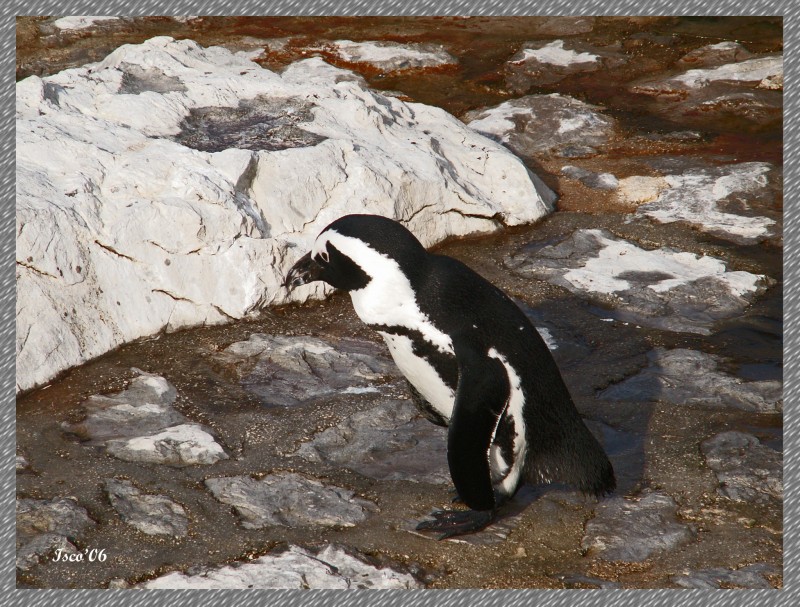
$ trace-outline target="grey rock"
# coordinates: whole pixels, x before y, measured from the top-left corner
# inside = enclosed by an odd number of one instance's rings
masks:
[[[88,416],[79,423],[62,425],[65,430],[76,435],[92,444],[101,444],[110,439],[138,436],[186,422],[186,418],[173,408],[177,393],[175,388],[163,377],[139,371],[140,375],[132,379],[125,390],[109,395],[96,395],[89,397],[82,405]]]
[[[683,349],[667,350],[658,348],[648,353],[650,365],[639,373],[607,388],[599,394],[600,398],[608,400],[645,401],[662,401],[680,405],[696,405],[715,408],[732,408],[763,413],[773,413],[782,411],[782,382],[777,380],[767,380],[747,382],[718,370],[721,362],[720,357],[693,350]]]
[[[524,93],[533,86],[556,83],[574,74],[613,69],[627,63],[627,57],[613,49],[596,47],[579,40],[541,40],[526,42],[517,54],[512,57],[505,66],[507,88],[518,94]]]
[[[737,569],[713,568],[687,572],[686,574],[672,577],[671,581],[682,588],[703,589],[735,588],[752,589],[772,589],[773,585],[764,576],[780,573],[777,568],[765,563],[757,563]]]
[[[582,549],[597,555],[604,560],[611,561],[640,562],[659,552],[673,549],[692,540],[694,536],[693,530],[688,526],[678,522],[676,517],[677,505],[671,497],[662,493],[649,491],[635,499],[627,499],[620,497],[612,497],[604,500],[597,506],[595,518],[588,522],[581,544]]]
[[[348,553],[340,547],[329,545],[316,553],[292,545],[282,553],[266,555],[247,563],[238,563],[215,569],[208,569],[195,574],[174,572],[140,584],[140,588],[157,589],[173,588],[178,589],[200,588],[213,589],[401,589],[419,588],[420,584],[411,575],[399,572],[387,567],[377,568]]]
[[[155,434],[110,440],[106,444],[106,450],[112,455],[122,460],[135,462],[165,464],[176,466],[192,465],[196,464],[209,465],[229,457],[208,431],[204,427],[197,424],[182,424],[177,426],[173,426]]]
[[[349,469],[365,476],[379,480],[405,480],[438,484],[451,483],[446,456],[446,430],[420,417],[415,407],[410,401],[398,400],[387,400],[372,409],[356,413],[335,427],[328,428],[316,435],[311,441],[301,444],[298,450],[288,455],[297,456],[312,462],[322,462]]]
[[[327,139],[301,127],[312,122],[314,105],[298,99],[258,97],[254,99],[241,100],[236,108],[212,107],[193,108],[180,125],[180,133],[174,138],[178,143],[205,152],[218,152],[231,148],[245,149],[255,151],[275,151],[293,148],[314,146]]]
[[[616,120],[599,113],[600,107],[588,104],[568,96],[557,94],[545,95],[531,95],[508,101],[494,107],[468,112],[463,118],[471,128],[505,145],[519,156],[557,153],[561,149],[573,149],[577,146],[594,148],[606,144],[616,130]]]
[[[253,334],[247,341],[234,343],[219,354],[217,358],[231,367],[243,386],[256,395],[266,405],[288,406],[300,404],[309,400],[343,392],[372,391],[372,384],[397,375],[397,371],[383,347],[371,342],[352,339],[342,339],[336,344],[317,338],[305,336],[296,337]]]
[[[96,395],[89,398],[83,405],[88,414],[80,423],[62,424],[64,430],[78,436],[91,445],[103,445],[109,454],[126,461],[168,464],[177,466],[195,464],[212,464],[228,456],[210,433],[200,425],[192,423],[173,407],[177,394],[175,389],[165,378],[133,369],[141,374],[132,380],[126,390],[110,395]]]
[[[717,66],[725,64],[736,63],[752,58],[754,55],[737,42],[729,41],[724,41],[719,43],[711,44],[700,47],[691,51],[682,57],[678,62],[681,67],[692,68],[708,67]]]
[[[739,118],[750,124],[767,125],[780,121],[782,116],[782,100],[783,60],[781,55],[767,55],[744,58],[744,54],[734,48],[728,48],[717,53],[705,52],[705,59],[701,59],[701,65],[682,72],[646,78],[633,83],[629,87],[632,92],[652,97],[652,110],[683,122],[693,121],[698,124]],[[678,64],[684,68],[691,65],[692,56]],[[719,63],[725,55],[733,56],[734,62]]]
[[[30,540],[18,546],[16,554],[16,569],[23,571],[28,571],[43,560],[43,558],[56,558],[57,554],[71,555],[78,554],[79,550],[64,535],[60,535],[56,533],[44,533],[35,536]]]
[[[766,502],[771,498],[783,500],[783,478],[782,457],[780,453],[764,445],[753,435],[736,431],[730,431],[718,434],[702,443],[701,449],[707,464],[715,473],[720,484],[717,490],[719,494],[738,502]]]
[[[455,65],[459,62],[440,45],[425,43],[410,43],[404,44],[388,41],[371,41],[357,42],[349,40],[338,40],[331,43],[332,52],[345,62],[353,64],[367,64],[373,69],[385,73],[415,69],[439,68],[445,66]]]
[[[531,276],[563,287],[575,293],[590,297],[610,309],[610,315],[619,320],[674,331],[709,334],[714,322],[738,315],[774,281],[765,276],[741,271],[729,271],[722,260],[664,248],[649,251],[614,237],[605,230],[576,230],[560,243],[539,248],[534,254],[524,251],[506,258],[505,263],[513,271],[523,276]]]
[[[16,499],[16,531],[17,567],[23,570],[30,569],[44,557],[59,549],[67,553],[73,553],[77,551],[70,541],[79,536],[89,527],[96,523],[89,517],[86,509],[80,506],[74,498],[60,497],[49,500]]]
[[[619,181],[613,174],[607,173],[597,173],[571,165],[567,165],[562,168],[561,173],[567,177],[579,181],[588,187],[596,189],[602,189],[611,190],[616,189],[619,185]]]
[[[188,520],[184,508],[164,495],[151,495],[145,494],[135,487],[130,481],[113,479],[105,479],[105,488],[111,504],[118,513],[122,520],[148,535],[167,535],[179,537],[185,536],[188,530]]]
[[[300,526],[352,526],[366,519],[369,512],[377,509],[373,503],[356,497],[352,491],[334,486],[325,485],[319,481],[293,473],[270,474],[259,481],[248,476],[211,478],[206,480],[205,484],[218,500],[234,507],[240,517],[244,528],[257,529],[274,525],[291,527]]]
[[[16,472],[18,473],[26,471],[29,467],[29,463],[26,458],[22,455],[16,453],[16,460],[15,464],[16,468]]]

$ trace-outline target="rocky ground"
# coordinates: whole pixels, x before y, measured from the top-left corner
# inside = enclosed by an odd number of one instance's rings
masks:
[[[581,413],[611,456],[620,486],[615,494],[599,501],[563,487],[523,487],[495,524],[475,535],[442,541],[414,530],[415,522],[451,502],[443,430],[420,417],[383,344],[356,319],[346,294],[322,301],[276,306],[229,324],[156,334],[123,346],[17,398],[17,582],[19,587],[540,588],[773,588],[782,586],[782,39],[779,19],[575,18],[518,19],[210,19],[18,20],[17,76],[44,76],[103,57],[122,43],[167,35],[225,47],[276,71],[312,55],[359,74],[365,84],[393,97],[440,106],[474,130],[508,147],[559,196],[555,212],[531,226],[508,227],[489,236],[448,240],[436,250],[461,259],[514,297],[548,342]],[[268,141],[284,138],[312,148],[321,142],[296,131],[307,109],[296,107],[299,116],[269,124]],[[135,96],[145,79],[150,93],[169,94],[179,83],[128,69],[127,92]],[[200,151],[206,115],[195,115],[178,139]],[[239,107],[235,124],[263,122],[262,108]]]

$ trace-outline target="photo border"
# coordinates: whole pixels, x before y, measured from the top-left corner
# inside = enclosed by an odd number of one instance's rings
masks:
[[[15,126],[11,116],[15,93],[11,79],[0,84],[5,108],[0,126],[3,141],[0,195],[8,202],[0,207],[0,242],[2,249],[0,336],[0,387],[5,404],[0,414],[2,450],[2,514],[3,593],[7,605],[59,606],[65,604],[149,607],[168,603],[173,607],[196,604],[244,607],[251,605],[327,605],[391,607],[395,605],[453,607],[472,603],[489,606],[515,607],[534,604],[538,607],[607,606],[690,607],[800,604],[796,591],[797,538],[784,532],[784,588],[780,590],[534,590],[402,590],[398,591],[264,590],[203,591],[199,590],[92,590],[16,589],[14,516],[15,474],[15,417],[10,414],[15,401],[14,319],[15,287],[10,250],[15,249],[14,216],[10,202],[15,193],[14,139]],[[443,15],[633,15],[784,16],[784,91],[794,91],[798,6],[797,0],[733,1],[642,0],[638,1],[558,0],[529,1],[511,0],[372,0],[242,0],[129,1],[119,0],[73,1],[14,0],[0,4],[2,22],[0,62],[11,71],[15,62],[15,16],[20,15],[215,15]],[[798,342],[796,331],[784,329],[784,402],[784,530],[795,530],[798,519],[796,489],[798,413],[792,404],[798,388],[797,356]],[[784,95],[784,198],[791,201],[797,188],[797,102],[792,94]],[[784,208],[784,260],[797,259],[797,207]],[[785,296],[784,323],[794,329],[800,303]],[[799,268],[786,264],[784,294],[795,293]]]

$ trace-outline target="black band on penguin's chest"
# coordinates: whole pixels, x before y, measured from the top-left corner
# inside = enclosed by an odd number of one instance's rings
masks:
[[[379,332],[407,337],[412,343],[412,353],[416,356],[425,360],[432,366],[443,381],[454,393],[458,389],[458,365],[454,355],[443,351],[436,345],[427,340],[420,331],[400,326],[391,326],[379,324],[371,324],[370,327]]]

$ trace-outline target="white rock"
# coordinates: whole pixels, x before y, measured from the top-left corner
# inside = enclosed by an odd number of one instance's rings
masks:
[[[197,424],[180,424],[151,435],[109,440],[106,444],[106,450],[121,460],[174,465],[212,464],[223,459],[228,459],[228,456],[210,434]]]
[[[598,55],[587,52],[577,52],[573,50],[565,49],[563,40],[555,40],[539,48],[534,49],[530,48],[523,49],[520,54],[512,58],[512,62],[520,63],[532,59],[541,63],[550,64],[561,66],[568,66],[573,64],[590,63],[596,63],[600,58]]]
[[[739,315],[774,282],[770,277],[739,270],[729,270],[722,259],[664,248],[647,250],[627,241],[615,238],[608,231],[596,229],[580,229],[558,243],[538,249],[535,255],[522,251],[505,259],[506,265],[515,272],[549,281],[581,296],[602,302],[610,315],[622,321],[674,331],[686,331],[708,335],[716,321]]]
[[[493,107],[468,112],[464,118],[471,128],[506,145],[518,154],[525,156],[540,153],[549,153],[553,149],[576,144],[594,146],[606,143],[615,130],[615,121],[598,112],[600,108],[565,95],[551,94],[547,95],[530,95],[508,101]]]
[[[337,40],[332,43],[335,54],[345,61],[351,63],[366,63],[382,71],[391,71],[414,68],[429,68],[456,64],[457,60],[442,48],[429,44],[403,44],[384,41],[377,41],[356,42],[349,40]]]
[[[772,56],[760,57],[736,63],[725,64],[720,66],[706,69],[693,69],[674,77],[673,80],[689,87],[703,87],[714,81],[759,82],[766,78],[783,74],[783,56]]]
[[[42,78],[32,76],[16,84],[17,233],[17,391],[41,385],[60,372],[134,339],[162,331],[241,318],[264,305],[283,303],[288,299],[280,284],[285,273],[327,224],[346,213],[368,211],[402,220],[428,246],[445,238],[535,221],[551,211],[555,195],[510,152],[469,129],[441,109],[403,102],[368,90],[351,72],[334,68],[315,58],[293,64],[280,76],[220,47],[202,48],[192,41],[159,37],[138,45],[122,45],[101,62]],[[214,152],[182,146],[188,123],[209,129],[206,140],[226,142]],[[319,284],[297,289],[293,296],[297,301],[329,292]]]
[[[774,169],[773,165],[763,162],[749,162],[716,167],[701,167],[666,175],[662,178],[632,177],[628,179],[646,180],[658,194],[653,200],[641,200],[647,203],[638,207],[637,214],[648,216],[662,223],[685,221],[724,238],[745,242],[761,240],[769,236],[776,222],[768,217],[750,216],[721,210],[720,205],[727,200],[743,201],[746,205],[747,201],[768,192],[768,176]],[[644,198],[642,189],[627,188],[620,196],[627,199]]]
[[[79,30],[93,27],[100,22],[118,20],[120,17],[112,16],[72,16],[68,17],[63,17],[58,19],[53,22],[54,26],[62,30]]]
[[[728,271],[722,260],[708,256],[699,256],[691,253],[660,249],[649,251],[625,241],[605,237],[600,230],[587,230],[602,246],[597,256],[587,260],[583,267],[569,270],[563,276],[575,289],[606,294],[610,294],[631,289],[633,284],[623,276],[630,275],[656,273],[663,274],[662,278],[651,281],[646,287],[658,293],[662,293],[702,278],[713,277],[725,283],[733,294],[740,297],[757,292],[763,277],[742,271]]]
[[[266,555],[252,561],[210,570],[194,575],[174,572],[143,583],[139,587],[151,589],[162,588],[251,589],[274,588],[296,589],[415,588],[420,584],[410,575],[397,572],[388,568],[377,568],[349,555],[341,549],[329,545],[316,555],[296,546],[290,546],[288,550],[278,555]]]
[[[247,476],[209,478],[205,480],[205,484],[218,500],[233,507],[241,519],[243,528],[258,529],[271,526],[299,527],[320,526],[334,526],[351,527],[365,520],[369,512],[377,509],[374,503],[355,496],[354,492],[294,473],[276,473],[257,480]]]

